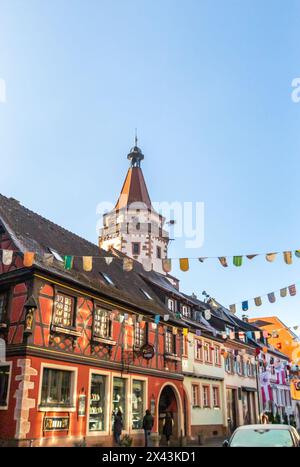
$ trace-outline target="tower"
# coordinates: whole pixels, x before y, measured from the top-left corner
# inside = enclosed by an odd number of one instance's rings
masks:
[[[135,145],[131,149],[127,157],[130,162],[130,166],[127,173],[120,195],[113,210],[103,216],[103,227],[100,232],[99,241],[99,246],[106,250],[113,248],[140,262],[158,272],[163,273],[162,264],[162,259],[167,258],[168,245],[169,241],[169,234],[163,227],[165,222],[165,218],[154,210],[150,198],[141,167],[141,163],[144,158],[142,151],[137,145],[137,137],[135,137]]]

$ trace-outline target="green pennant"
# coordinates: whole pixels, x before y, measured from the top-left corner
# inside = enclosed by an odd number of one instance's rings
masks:
[[[65,255],[64,258],[64,268],[67,270],[71,270],[73,265],[73,256],[67,255]]]
[[[233,265],[237,266],[238,267],[242,265],[242,262],[243,256],[234,256],[233,259]]]

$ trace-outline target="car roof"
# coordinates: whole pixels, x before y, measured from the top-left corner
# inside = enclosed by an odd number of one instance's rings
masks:
[[[254,424],[252,425],[243,425],[237,428],[236,431],[239,430],[248,430],[267,429],[277,430],[281,429],[290,430],[292,427],[290,425],[282,424]]]

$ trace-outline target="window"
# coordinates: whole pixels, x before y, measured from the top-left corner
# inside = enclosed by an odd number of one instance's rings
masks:
[[[89,431],[105,431],[105,420],[107,407],[106,398],[106,383],[107,377],[102,375],[93,373],[91,376],[90,399],[89,414]]]
[[[132,243],[132,254],[135,255],[139,255],[140,253],[140,244],[139,242],[136,242]]]
[[[6,313],[7,299],[7,293],[1,293],[0,296],[0,322],[4,322],[6,317]]]
[[[195,406],[199,407],[200,405],[200,388],[199,384],[192,384],[192,404],[195,408]]]
[[[203,396],[203,407],[210,407],[210,387],[208,386],[203,386],[202,390]]]
[[[165,352],[169,354],[176,354],[176,335],[173,334],[172,331],[167,330],[165,334]]]
[[[195,339],[195,359],[198,360],[202,361],[203,359],[203,350],[202,341],[199,339]]]
[[[242,364],[240,356],[237,356],[236,358],[235,365],[237,374],[241,375],[242,373]]]
[[[132,383],[132,429],[143,429],[143,420],[145,407],[144,406],[144,397],[145,393],[144,388],[145,384],[144,381],[136,380],[134,379]]]
[[[0,407],[7,407],[8,405],[9,388],[10,376],[11,366],[9,365],[2,365],[1,363],[0,368]]]
[[[60,254],[55,250],[51,248],[48,248],[48,250],[54,257],[57,261],[64,262],[64,260]]]
[[[168,309],[173,312],[175,311],[175,301],[172,299],[168,299]]]
[[[183,336],[182,339],[182,356],[184,357],[188,357],[188,336]]]
[[[215,386],[213,388],[213,407],[215,407],[219,408],[220,406],[220,394],[219,387]]]
[[[70,327],[73,325],[74,307],[74,298],[73,298],[61,293],[57,293],[55,300],[54,307],[54,325],[61,326]]]
[[[157,258],[160,259],[161,259],[161,247],[157,246]]]
[[[191,317],[190,308],[189,306],[185,305],[183,305],[182,308],[182,315],[185,317],[189,318]]]
[[[94,326],[93,331],[95,336],[102,338],[110,338],[111,336],[112,326],[112,322],[110,318],[110,312],[107,310],[103,309],[99,307],[96,307],[94,311]]]
[[[74,374],[74,372],[51,368],[44,368],[43,371],[41,401],[41,406],[55,406],[70,407],[73,405],[72,394],[72,377]]]
[[[147,291],[143,289],[140,289],[144,296],[149,300],[153,300],[153,299]]]
[[[145,322],[141,323],[136,321],[135,323],[134,330],[134,343],[135,347],[140,348],[147,343],[147,323]]]
[[[103,272],[99,273],[101,274],[105,281],[108,285],[115,286],[114,282],[112,280],[109,275]]]
[[[233,354],[229,353],[225,361],[225,368],[226,372],[231,373],[233,374],[235,369]]]
[[[217,345],[215,345],[214,348],[214,361],[215,365],[216,365],[220,366],[221,364],[220,351],[220,347]]]
[[[123,426],[125,426],[126,408],[126,379],[119,377],[114,377],[113,380],[113,414],[114,416],[119,411],[119,409],[122,414],[123,420]]]
[[[210,348],[210,344],[208,342],[204,342],[203,346],[204,352],[204,361],[207,363],[211,363],[212,361],[212,353]]]

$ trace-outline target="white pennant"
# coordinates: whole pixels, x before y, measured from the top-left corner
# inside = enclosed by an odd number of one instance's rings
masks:
[[[152,265],[151,258],[145,258],[143,259],[142,260],[142,264],[145,271],[147,271],[147,272],[152,270]]]
[[[112,257],[105,257],[105,261],[107,265],[110,265],[112,262],[114,258]]]
[[[13,257],[13,251],[11,250],[3,250],[2,255],[2,261],[5,266],[7,266],[11,265]]]

